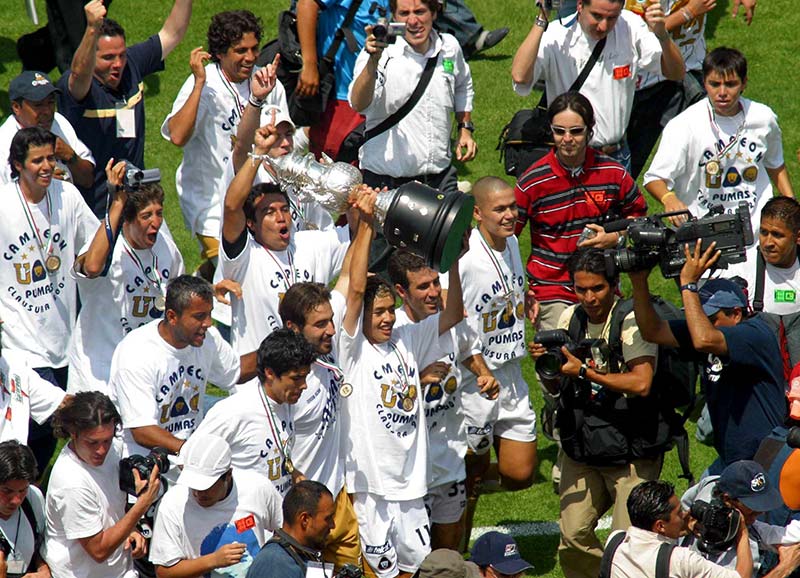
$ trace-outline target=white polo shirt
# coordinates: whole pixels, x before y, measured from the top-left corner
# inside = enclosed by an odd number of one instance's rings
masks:
[[[622,140],[628,124],[632,108],[637,76],[642,71],[660,73],[662,51],[659,41],[639,16],[624,9],[608,37],[603,51],[579,92],[587,97],[593,106],[596,121],[593,137],[590,144],[595,147],[617,143]],[[559,95],[569,90],[590,57],[597,41],[586,35],[575,17],[563,24],[553,21],[542,37],[531,82],[526,84],[514,84],[514,90],[521,96],[529,95],[534,84],[542,77],[545,81],[549,104]]]
[[[470,71],[457,40],[452,36],[431,31],[431,47],[425,55],[414,51],[403,38],[397,38],[395,43],[384,49],[379,62],[372,102],[362,113],[366,116],[366,129],[377,126],[407,102],[419,82],[428,58],[437,56],[438,60],[429,85],[417,104],[399,123],[367,142],[359,151],[360,168],[397,178],[440,173],[449,167],[451,162],[451,137],[454,112],[467,112],[472,110],[474,92]],[[358,77],[367,64],[370,55],[364,49],[357,58],[354,70],[354,79]],[[352,106],[352,82],[348,97]]]

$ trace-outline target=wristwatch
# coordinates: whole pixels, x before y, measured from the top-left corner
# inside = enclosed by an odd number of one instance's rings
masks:
[[[475,128],[474,124],[470,121],[465,121],[467,122],[459,122],[457,125],[458,130],[465,129],[466,129],[474,134]]]
[[[587,371],[589,368],[587,364],[586,363],[582,363],[581,368],[580,366],[578,377],[581,379],[586,379],[587,377]]]
[[[543,30],[547,30],[549,23],[547,19],[542,17],[541,15],[537,15],[535,22],[535,25],[543,29]]]
[[[690,292],[698,293],[698,287],[696,283],[688,283],[681,286],[680,289],[681,292],[685,290],[692,291]]]

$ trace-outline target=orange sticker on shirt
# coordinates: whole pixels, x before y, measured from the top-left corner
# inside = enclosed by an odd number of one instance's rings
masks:
[[[625,65],[623,66],[615,67],[613,70],[613,78],[616,80],[620,80],[631,76],[631,65]]]
[[[254,516],[255,515],[251,514],[246,517],[235,521],[234,523],[238,533],[242,533],[256,526]]]

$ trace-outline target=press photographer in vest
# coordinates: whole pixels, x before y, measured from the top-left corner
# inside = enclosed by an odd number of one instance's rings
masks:
[[[640,482],[659,478],[664,451],[670,447],[669,429],[663,421],[656,396],[650,396],[658,347],[641,338],[632,311],[625,316],[619,328],[612,328],[613,312],[622,302],[616,295],[618,275],[607,271],[602,249],[581,249],[570,259],[569,269],[578,303],[564,311],[558,323],[559,331],[540,331],[529,346],[541,383],[560,398],[556,422],[564,452],[559,489],[561,513],[560,561],[566,578],[596,577],[600,568],[602,544],[593,532],[601,515],[613,507],[612,529],[626,529],[630,524],[626,504],[629,493]]]
[[[38,479],[35,457],[29,448],[14,439],[0,443],[0,578],[24,575],[28,578],[50,578],[50,571],[39,552],[45,530],[44,498],[40,490],[32,484]]]

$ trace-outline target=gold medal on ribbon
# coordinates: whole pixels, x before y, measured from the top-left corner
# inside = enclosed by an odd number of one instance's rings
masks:
[[[294,473],[295,469],[292,461],[288,456],[284,458],[284,465],[286,472],[290,475]]]
[[[402,402],[403,411],[410,412],[414,409],[414,402],[411,398],[407,397],[405,397]]]
[[[339,390],[340,396],[345,398],[349,397],[352,393],[353,392],[353,388],[351,384],[347,383],[344,383],[340,386]]]
[[[49,273],[53,274],[59,270],[61,265],[61,260],[59,256],[54,254],[49,254],[45,261],[45,267]]]
[[[720,164],[716,159],[711,159],[713,160],[708,161],[705,166],[705,170],[706,174],[710,177],[714,177],[720,174],[721,169]]]
[[[166,299],[164,295],[159,295],[155,297],[155,300],[154,305],[157,310],[161,312],[165,311],[166,305]]]

